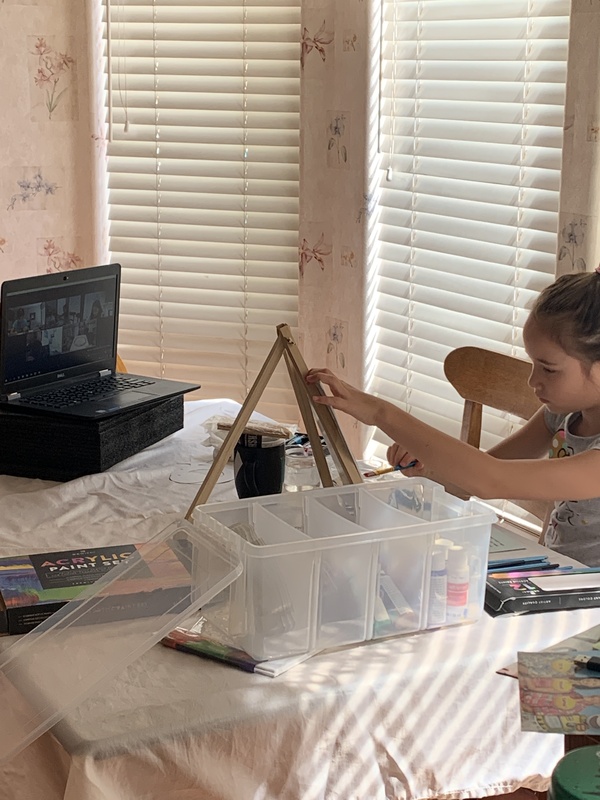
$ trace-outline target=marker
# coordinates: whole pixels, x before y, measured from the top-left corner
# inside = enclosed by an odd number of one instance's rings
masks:
[[[419,462],[415,459],[406,465],[402,466],[398,464],[394,467],[383,468],[363,473],[363,477],[373,477],[381,475],[390,473],[394,471],[400,471],[408,469],[413,467]]]
[[[600,672],[600,657],[592,656],[579,656],[574,658],[574,662],[577,666],[582,667],[595,672]]]
[[[515,577],[535,575],[542,572],[552,572],[552,574],[561,574],[564,572],[572,570],[571,566],[562,567],[557,563],[551,564],[533,565],[516,568],[508,568],[496,569],[492,571],[488,571],[489,576],[499,575]]]
[[[600,567],[584,567],[572,566],[570,567],[563,567],[563,569],[572,569],[574,574],[596,573],[600,573]]]

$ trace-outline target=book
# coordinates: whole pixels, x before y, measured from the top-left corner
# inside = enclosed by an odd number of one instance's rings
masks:
[[[600,569],[586,568],[579,569],[575,568],[567,571],[539,571],[504,573],[488,573],[486,581],[485,602],[485,609],[492,615],[535,612],[600,606]]]
[[[118,546],[69,550],[0,558],[0,634],[18,634],[27,633],[67,603],[74,600],[84,589],[135,553],[143,550],[143,545],[126,544]],[[147,616],[154,613],[148,600],[154,591],[170,592],[175,602],[189,593],[190,576],[184,565],[166,544],[163,551],[153,550],[151,563],[142,559],[141,568],[136,570],[134,579],[118,581],[118,591],[108,604],[104,603],[100,612],[103,621]]]
[[[316,653],[305,653],[267,661],[259,661],[255,659],[246,652],[236,647],[228,637],[215,626],[211,624],[205,617],[201,616],[198,620],[189,627],[181,626],[176,628],[161,640],[161,644],[170,648],[198,656],[218,661],[248,672],[259,674],[269,677],[276,677],[313,656]]]
[[[600,672],[586,668],[582,664],[587,656],[597,663],[600,652],[600,624],[538,652],[519,652],[516,672],[518,676],[522,730],[548,733],[600,735]],[[514,674],[514,664],[504,669],[504,674]]]

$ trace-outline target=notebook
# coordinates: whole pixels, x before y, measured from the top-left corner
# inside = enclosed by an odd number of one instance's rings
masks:
[[[39,275],[3,282],[0,297],[0,407],[93,419],[100,419],[197,389],[199,385],[116,372],[121,267],[118,263],[69,271]]]

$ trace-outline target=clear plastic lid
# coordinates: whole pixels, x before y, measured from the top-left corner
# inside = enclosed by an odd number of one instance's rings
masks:
[[[205,604],[240,575],[243,568],[231,542],[202,525],[182,520],[170,525],[122,563],[118,565],[26,635],[15,641],[0,657],[0,695],[3,701],[0,719],[0,763],[8,760],[45,732],[96,689],[148,650],[188,615]]]

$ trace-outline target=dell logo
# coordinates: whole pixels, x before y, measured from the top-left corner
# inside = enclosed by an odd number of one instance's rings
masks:
[[[56,375],[56,379],[60,379],[65,377],[65,373],[59,373]]]

